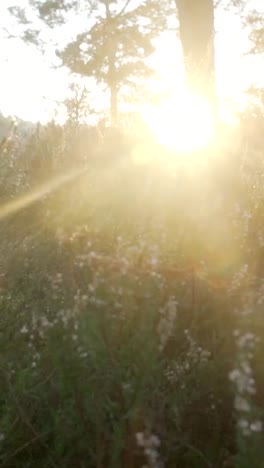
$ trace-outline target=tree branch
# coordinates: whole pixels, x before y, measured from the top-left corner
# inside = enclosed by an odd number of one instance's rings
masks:
[[[120,17],[125,11],[131,1],[132,0],[127,0],[123,7],[115,17],[116,18]]]

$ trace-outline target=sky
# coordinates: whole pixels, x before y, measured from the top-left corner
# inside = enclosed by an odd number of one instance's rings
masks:
[[[0,7],[0,111],[6,115],[15,115],[25,120],[45,122],[55,116],[63,118],[63,114],[59,114],[56,110],[58,102],[63,102],[67,93],[68,84],[71,80],[69,73],[63,68],[55,69],[50,66],[50,60],[55,58],[51,48],[45,56],[34,46],[25,44],[18,38],[7,38],[4,28],[8,28],[16,35],[16,28],[7,11],[8,6],[23,6],[27,0],[0,0]],[[219,94],[225,100],[232,99],[237,102],[242,102],[243,92],[254,80],[263,85],[264,77],[263,57],[243,56],[248,47],[247,35],[243,32],[240,18],[229,13],[223,12],[216,16],[216,28],[218,32],[216,36],[216,64]],[[183,72],[180,42],[169,32],[162,39],[157,42],[157,50],[149,61],[157,71],[157,79],[149,82],[148,86],[154,88],[160,86],[169,90],[176,86],[180,87],[183,80]],[[73,17],[71,21],[61,32],[57,39],[62,42],[65,37],[76,34],[80,27],[80,21]],[[105,105],[103,96],[98,87],[92,95],[92,105],[99,108]],[[252,5],[259,11],[264,11],[264,0],[252,0]],[[172,49],[172,43],[175,48],[175,53]]]

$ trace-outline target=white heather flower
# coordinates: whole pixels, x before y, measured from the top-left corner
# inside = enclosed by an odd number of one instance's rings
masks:
[[[42,318],[41,316],[41,326],[45,327],[49,327],[50,324],[47,318],[48,317],[43,316]]]
[[[4,441],[5,437],[4,433],[0,433],[0,442]]]
[[[256,338],[254,334],[250,332],[247,333],[241,336],[240,337],[237,341],[237,343],[238,347],[243,348],[246,346],[253,347],[254,347],[255,343],[255,338]]]
[[[234,382],[238,379],[240,375],[240,371],[237,369],[232,370],[229,374],[229,377],[232,382]]]
[[[159,438],[155,435],[148,432],[138,432],[140,433],[136,433],[136,437],[137,443],[139,446],[143,448],[145,457],[148,464],[146,465],[150,468],[158,468],[162,466],[159,459],[159,455],[157,450],[158,446],[159,448],[160,442]]]
[[[241,368],[247,376],[248,375],[252,375],[252,370],[248,362],[246,361],[241,363]]]
[[[144,434],[142,432],[138,432],[137,434],[136,432],[136,436],[137,444],[141,447],[145,446],[144,445]]]
[[[28,333],[28,329],[26,325],[25,325],[21,328],[20,332],[23,334],[24,334]]]
[[[162,352],[167,342],[173,333],[173,329],[177,314],[177,302],[174,297],[171,297],[165,305],[160,311],[161,317],[157,329],[159,336],[160,340],[160,344],[159,348]]]
[[[248,420],[242,419],[238,421],[238,426],[241,431],[242,435],[248,437],[246,436],[250,436],[251,432]]]
[[[151,267],[152,266],[156,266],[158,263],[158,259],[156,257],[152,257],[150,260]]]
[[[251,431],[256,432],[261,432],[262,430],[262,422],[258,420],[253,422],[250,425],[250,427]]]

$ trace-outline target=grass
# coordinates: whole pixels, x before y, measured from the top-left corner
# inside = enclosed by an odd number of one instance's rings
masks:
[[[216,157],[217,149],[210,148],[202,166],[197,158],[190,164],[180,160],[172,162],[161,151],[158,159],[138,166],[130,157],[116,158],[112,147],[112,160],[78,160],[83,170],[81,175],[27,207],[1,220],[1,252],[2,278],[0,328],[1,340],[0,379],[0,461],[3,468],[29,467],[114,468],[160,467],[201,468],[262,468],[263,464],[263,375],[262,362],[264,334],[262,316],[262,219],[263,213],[262,160],[256,151],[242,156],[241,145],[236,147],[234,160],[229,158],[232,141],[220,159]],[[6,156],[1,155],[1,164],[5,166],[2,200],[21,196],[23,192],[39,187],[41,182],[70,169],[61,149],[62,140],[54,136],[54,130],[45,133],[46,145],[37,138],[17,157],[17,141],[7,149],[14,164],[9,168]],[[28,163],[32,154],[40,153],[46,151],[41,170],[34,171]]]

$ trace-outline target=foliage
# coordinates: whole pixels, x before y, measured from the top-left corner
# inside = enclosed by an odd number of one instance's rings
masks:
[[[238,126],[229,134],[218,128],[215,143],[185,159],[165,150],[145,133],[141,140],[118,129],[107,129],[102,123],[95,128],[86,126],[81,117],[86,96],[73,88],[73,97],[67,102],[69,119],[63,128],[52,122],[45,127],[39,126],[25,139],[12,127],[0,147],[1,181],[0,310],[0,459],[2,468],[31,467],[57,467],[192,468],[264,468],[263,437],[264,376],[262,363],[264,340],[262,313],[264,285],[263,280],[263,170],[263,104],[254,105],[244,113]],[[100,16],[90,31],[101,48],[89,74],[97,67],[100,80],[108,83],[112,60],[99,25],[107,23]],[[39,14],[54,27],[65,20],[76,2],[63,2],[66,8],[60,16],[62,2],[39,2]],[[136,36],[134,11],[138,12],[144,3],[135,10],[125,9],[120,14],[121,37],[125,38],[124,25]],[[125,55],[131,58],[137,47],[124,39]],[[119,73],[120,84],[129,78],[132,67]],[[107,32],[114,42],[118,27]],[[111,19],[116,3],[111,1],[108,5]],[[141,59],[152,50],[144,45]],[[93,12],[99,2],[88,2]],[[137,155],[147,151],[139,165]],[[119,18],[115,10],[114,19],[119,27]]]
[[[114,124],[117,118],[117,102],[119,90],[124,86],[135,88],[140,78],[148,76],[153,72],[146,63],[146,59],[154,52],[153,39],[157,38],[162,32],[168,29],[169,16],[172,10],[169,1],[161,3],[156,0],[145,0],[134,7],[130,1],[117,1],[99,0],[95,1],[87,0],[79,0],[64,2],[43,1],[31,0],[30,4],[36,16],[33,22],[29,22],[36,30],[30,28],[28,23],[22,35],[27,42],[42,43],[41,33],[46,28],[50,29],[59,28],[62,24],[73,21],[77,14],[81,25],[74,38],[67,38],[67,44],[57,46],[56,54],[61,60],[61,65],[68,67],[71,72],[76,73],[84,77],[93,77],[97,83],[102,85],[111,93],[111,107],[112,123]],[[22,24],[27,16],[27,10],[12,6],[10,10]],[[88,19],[83,25],[83,17]]]
[[[263,53],[264,51],[264,39],[263,41],[264,33],[264,23],[263,14],[261,14],[256,11],[252,11],[248,16],[247,21],[248,25],[250,28],[251,33],[250,34],[252,45],[251,53]]]
[[[88,116],[91,116],[92,112],[88,103],[88,97],[89,93],[86,87],[73,82],[70,84],[69,89],[70,93],[69,97],[65,101],[65,105],[67,112],[67,119],[69,123],[76,127],[85,122]]]
[[[20,197],[29,190],[41,189],[42,184],[78,167],[80,171],[71,179],[16,213],[1,219],[1,313],[0,318],[1,426],[1,464],[4,468],[29,467],[68,467],[166,467],[261,468],[263,464],[263,325],[262,314],[263,292],[263,175],[262,138],[263,113],[245,113],[236,134],[228,138],[222,135],[220,143],[192,161],[174,160],[160,147],[153,162],[137,165],[132,158],[134,147],[120,151],[120,135],[113,136],[111,157],[109,141],[96,130],[81,125],[77,130],[85,136],[81,152],[72,127],[60,128],[53,124],[38,128],[23,148],[9,144],[1,154],[1,164],[8,166],[14,158],[19,161],[8,177],[17,180],[19,173],[26,174],[18,185],[7,182],[9,197]],[[210,163],[201,165],[202,155]],[[252,133],[246,132],[252,119]]]

